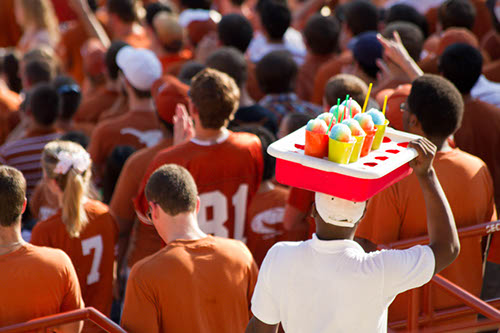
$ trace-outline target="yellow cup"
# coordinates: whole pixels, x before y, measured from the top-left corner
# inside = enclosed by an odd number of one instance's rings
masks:
[[[363,136],[354,136],[355,140],[356,138],[356,144],[355,142],[354,147],[350,157],[349,162],[350,163],[356,162],[359,158],[361,153],[361,151],[366,135],[361,135]]]
[[[356,140],[352,140],[351,142],[342,142],[329,138],[329,144],[328,159],[333,162],[341,164],[348,164],[350,158],[356,142]]]
[[[371,150],[375,150],[379,148],[383,140],[385,133],[387,125],[388,127],[389,121],[386,119],[384,124],[382,125],[376,125],[374,126],[378,129],[377,130],[372,146]]]

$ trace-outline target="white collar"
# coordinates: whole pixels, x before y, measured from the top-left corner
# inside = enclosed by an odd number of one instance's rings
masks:
[[[347,239],[333,240],[329,240],[327,241],[319,239],[316,234],[313,234],[312,239],[309,241],[312,248],[319,252],[334,253],[341,252],[349,248],[364,252],[363,248],[356,242],[352,240]]]
[[[227,130],[223,130],[223,132],[217,139],[213,140],[202,140],[194,138],[193,137],[190,141],[195,144],[202,146],[210,146],[222,143],[228,139],[230,132]]]

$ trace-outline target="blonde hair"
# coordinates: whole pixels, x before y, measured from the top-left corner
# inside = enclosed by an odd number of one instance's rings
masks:
[[[71,237],[79,237],[80,233],[88,223],[88,219],[83,206],[84,201],[89,191],[89,186],[91,174],[91,162],[88,166],[87,169],[81,172],[71,165],[68,170],[64,175],[57,169],[59,162],[60,153],[66,153],[72,156],[79,154],[86,153],[85,149],[79,144],[69,141],[58,141],[49,142],[44,148],[42,155],[42,167],[49,179],[54,179],[59,187],[63,191],[62,208],[62,220],[65,225],[67,230]]]
[[[49,34],[51,39],[55,42],[59,41],[60,36],[59,23],[52,4],[51,0],[17,0],[21,6],[24,14],[24,18],[26,22],[33,23],[37,29],[46,29]]]

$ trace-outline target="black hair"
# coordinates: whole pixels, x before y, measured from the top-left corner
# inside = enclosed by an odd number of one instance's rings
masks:
[[[60,97],[60,118],[64,120],[70,120],[77,111],[81,101],[81,90],[79,86],[75,80],[68,76],[58,76],[53,80],[52,84],[58,93]]]
[[[137,19],[136,4],[136,0],[107,0],[106,4],[108,12],[117,15],[123,22],[131,23],[138,20]]]
[[[42,83],[50,82],[53,77],[53,69],[51,65],[46,61],[39,59],[30,60],[26,65],[24,70],[26,78],[32,86],[37,84]]]
[[[180,2],[182,7],[192,9],[203,9],[208,10],[211,8],[212,2],[211,0],[181,0]]]
[[[340,26],[334,17],[325,17],[320,14],[314,14],[307,22],[304,31],[305,42],[314,54],[325,55],[332,53],[337,50],[340,30]]]
[[[346,4],[344,10],[345,17],[345,21],[354,36],[356,36],[364,32],[371,31],[377,31],[378,27],[379,14],[376,6],[369,1],[363,0],[356,0]]]
[[[426,136],[444,139],[448,137],[452,134],[460,127],[464,109],[463,99],[460,93],[453,84],[444,78],[437,75],[426,74],[413,81],[411,90],[407,100],[408,102],[408,111],[416,116],[421,125]]]
[[[223,16],[217,27],[218,38],[224,46],[230,46],[234,47],[238,49],[243,53],[245,53],[253,37],[253,29],[251,24],[248,19],[241,15],[237,14],[230,14]]]
[[[36,123],[45,126],[50,126],[54,124],[59,114],[59,109],[60,101],[59,96],[55,88],[53,88],[50,84],[46,83],[42,83],[34,87],[29,97],[29,108],[34,118]]]
[[[206,68],[207,67],[203,64],[199,63],[195,61],[186,61],[182,66],[180,70],[178,75],[178,79],[182,82],[188,85],[191,85],[191,79],[197,74]]]
[[[473,4],[468,0],[447,0],[439,7],[438,14],[438,19],[442,26],[443,31],[451,27],[460,27],[472,30],[475,22],[476,14],[476,10]]]
[[[123,167],[128,158],[136,151],[134,147],[130,146],[122,145],[117,145],[113,150],[107,159],[105,168],[104,172],[103,183],[103,198],[102,202],[106,204],[110,203],[114,189]]]
[[[85,149],[87,149],[88,145],[89,145],[90,139],[84,132],[78,131],[69,131],[60,137],[61,142],[62,141],[71,141],[79,144]]]
[[[222,47],[213,52],[207,59],[206,64],[208,67],[216,69],[227,74],[234,79],[237,85],[241,88],[245,83],[247,79],[247,65],[244,54],[235,48],[229,47]]]
[[[267,148],[276,140],[276,136],[263,126],[255,125],[245,125],[234,128],[234,132],[244,132],[251,133],[255,135],[259,138],[261,142],[263,161],[263,174],[262,181],[270,180],[275,176],[275,171],[276,159],[272,156],[267,153]]]
[[[109,75],[112,80],[116,80],[118,78],[119,68],[116,62],[116,58],[117,54],[121,48],[130,45],[122,41],[114,41],[110,46],[106,52],[105,57],[105,64]]]
[[[402,21],[412,23],[421,29],[420,30],[423,34],[424,38],[427,38],[429,34],[429,29],[427,19],[421,14],[413,7],[405,4],[396,4],[389,9],[386,15],[385,23],[388,24],[398,21]]]
[[[260,89],[266,94],[276,94],[293,92],[294,88],[298,67],[290,53],[286,51],[272,51],[265,56],[257,63],[256,70],[257,79]]]
[[[271,40],[277,41],[282,39],[285,33],[289,27],[291,23],[291,13],[288,7],[280,3],[275,2],[272,0],[260,0],[257,6],[257,10],[261,20],[262,26],[269,36]]]
[[[145,20],[148,26],[151,27],[153,26],[153,21],[155,16],[159,13],[164,11],[169,13],[173,13],[173,9],[167,5],[161,2],[152,2],[154,3],[149,3],[145,8],[146,11]]]
[[[22,81],[19,75],[19,68],[20,60],[19,53],[14,49],[7,49],[3,56],[1,60],[0,69],[0,73],[3,73],[6,77],[7,84],[9,89],[17,93],[20,93],[22,89]]]
[[[411,58],[418,62],[420,58],[425,40],[422,32],[417,25],[409,22],[401,21],[394,21],[386,26],[382,34],[385,38],[389,39],[393,39],[393,32],[397,31],[401,38],[403,44]]]
[[[464,43],[456,43],[447,47],[439,59],[439,71],[445,78],[452,82],[459,91],[463,94],[469,94],[471,90],[476,83],[480,76],[482,71],[483,59],[481,53],[476,48]]]

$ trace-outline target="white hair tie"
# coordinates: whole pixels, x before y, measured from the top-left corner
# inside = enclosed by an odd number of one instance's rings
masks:
[[[69,153],[65,151],[62,151],[57,154],[58,162],[54,169],[54,173],[65,175],[72,167],[77,173],[81,174],[86,171],[89,167],[91,162],[90,159],[90,155],[86,151],[82,151],[77,153]]]

